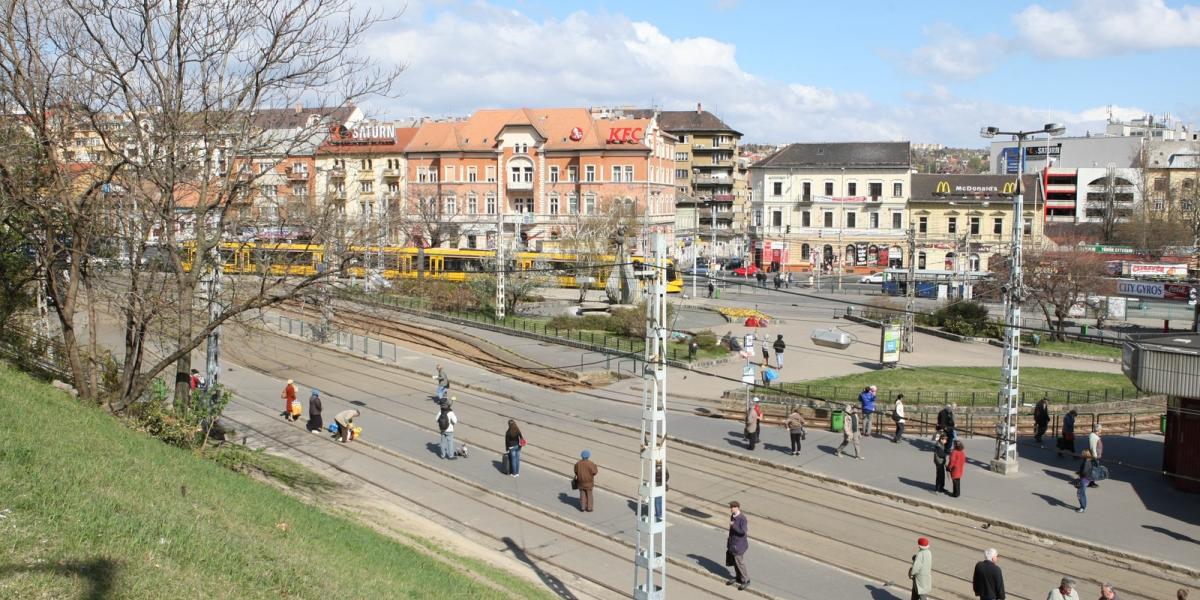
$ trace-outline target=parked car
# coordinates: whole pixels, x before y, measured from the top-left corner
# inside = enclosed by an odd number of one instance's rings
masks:
[[[734,274],[740,276],[746,277],[753,276],[757,273],[759,269],[755,265],[751,263],[744,266],[740,266],[734,269]]]
[[[860,278],[859,283],[868,284],[882,284],[884,281],[884,274],[881,272],[864,276]]]
[[[694,265],[689,267],[683,271],[685,275],[703,276],[707,276],[709,269],[709,265],[707,259],[699,258]]]

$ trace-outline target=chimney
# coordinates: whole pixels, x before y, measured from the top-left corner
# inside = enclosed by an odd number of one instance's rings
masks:
[[[303,109],[304,108],[302,103],[297,103],[294,108],[296,114],[298,114],[302,113]]]
[[[698,114],[702,113],[702,107],[700,102],[697,102],[696,112]]]

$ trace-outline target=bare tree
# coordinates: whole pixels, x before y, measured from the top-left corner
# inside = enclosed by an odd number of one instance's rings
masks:
[[[418,183],[410,185],[407,201],[402,209],[394,217],[405,236],[407,245],[425,248],[437,248],[452,242],[457,244],[463,225],[457,218],[460,214],[459,199],[452,194],[444,193],[438,183]]]
[[[1069,318],[1072,307],[1081,304],[1087,305],[1089,296],[1106,295],[1112,292],[1112,282],[1105,277],[1105,262],[1104,257],[1091,251],[1072,240],[1058,249],[1048,247],[1032,249],[1026,252],[1024,259],[1025,286],[1028,299],[1037,305],[1045,317],[1046,323],[1054,328],[1054,339],[1065,340],[1065,322]],[[1003,281],[1007,276],[1003,266],[995,275]]]
[[[577,210],[570,214],[570,222],[563,227],[559,245],[563,252],[574,255],[572,270],[577,280],[581,277],[585,277],[603,280],[612,268],[612,257],[615,251],[615,235],[620,231],[637,231],[636,218],[625,210],[620,201],[615,199],[602,199],[592,214],[584,214]],[[579,301],[584,302],[589,285],[579,284]]]

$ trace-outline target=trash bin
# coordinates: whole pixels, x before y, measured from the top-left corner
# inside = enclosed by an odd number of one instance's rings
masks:
[[[1160,417],[1160,433],[1165,435],[1167,431],[1167,415],[1163,413]]]
[[[716,300],[720,298],[721,288],[718,287],[714,289],[714,293],[713,296]]]
[[[831,430],[836,433],[838,432],[842,432],[844,428],[845,413],[841,410],[836,410],[832,412],[831,421]]]
[[[1081,325],[1081,335],[1086,336],[1088,335],[1088,325]]]

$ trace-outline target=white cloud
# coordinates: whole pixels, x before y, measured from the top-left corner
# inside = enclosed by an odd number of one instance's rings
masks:
[[[923,34],[930,39],[929,43],[914,50],[900,61],[903,67],[913,73],[934,78],[947,78],[957,80],[966,80],[973,79],[991,70],[993,62],[998,56],[1002,56],[1009,42],[998,35],[993,34],[976,37],[965,36],[958,28],[948,24],[942,23],[926,29]]]
[[[1038,5],[1030,6],[1013,17],[1023,46],[1042,56],[1074,58],[1083,58],[1117,54],[1134,51],[1186,47],[1200,47],[1200,7],[1186,5],[1177,9],[1166,6],[1163,0],[1077,0],[1069,9],[1051,10]]]

